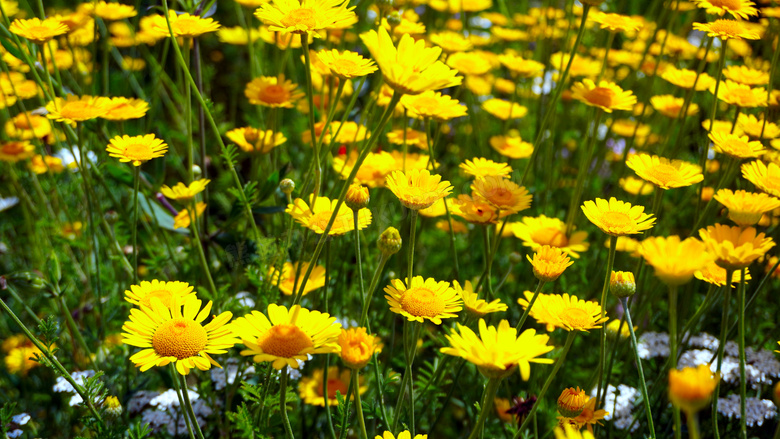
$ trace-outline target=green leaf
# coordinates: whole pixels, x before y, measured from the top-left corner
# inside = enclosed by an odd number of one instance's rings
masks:
[[[174,229],[174,219],[172,214],[155,202],[147,202],[147,198],[143,193],[139,192],[138,197],[138,202],[139,206],[145,214],[155,218],[160,227],[168,230],[175,231],[179,233],[189,233],[188,229]]]
[[[18,47],[12,44],[11,40],[6,38],[0,38],[0,43],[11,55],[20,60],[24,60],[24,57]]]

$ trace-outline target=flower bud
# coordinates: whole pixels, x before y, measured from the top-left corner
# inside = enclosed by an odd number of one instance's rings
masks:
[[[390,26],[394,29],[396,27],[401,24],[401,20],[402,20],[400,13],[397,11],[393,11],[387,15],[387,21]]]
[[[402,240],[399,231],[393,227],[388,227],[380,236],[377,243],[380,251],[382,252],[385,257],[390,256],[400,251],[402,244]]]
[[[610,292],[617,297],[622,299],[634,295],[636,291],[636,285],[634,276],[632,272],[612,271],[610,281]]]
[[[284,178],[286,179],[281,180],[279,184],[279,188],[285,195],[289,195],[293,192],[295,188],[295,184],[294,181],[288,178]]]
[[[367,187],[358,184],[354,184],[349,187],[346,195],[345,202],[348,207],[354,211],[358,211],[363,208],[367,207],[370,200],[369,192]]]
[[[522,256],[517,252],[511,252],[509,256],[509,260],[511,264],[516,265],[522,262]]]
[[[122,406],[117,397],[113,396],[108,396],[103,403],[103,407],[107,414],[117,417],[121,415],[123,410]]]
[[[202,169],[197,164],[193,164],[192,167],[193,175],[196,177],[198,177],[202,175]]]
[[[578,387],[576,389],[572,388],[564,389],[557,401],[557,409],[562,416],[568,418],[575,418],[581,414],[590,398],[586,393]]]

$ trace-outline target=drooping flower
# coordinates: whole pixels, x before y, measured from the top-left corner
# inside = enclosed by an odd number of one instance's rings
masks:
[[[522,378],[527,381],[530,376],[530,363],[545,364],[552,364],[554,360],[540,357],[552,350],[553,346],[548,345],[549,335],[537,335],[535,329],[527,329],[518,336],[517,329],[510,326],[508,320],[501,320],[498,327],[488,326],[483,319],[479,319],[479,336],[468,327],[457,323],[457,330],[445,336],[451,346],[440,349],[442,353],[463,358],[476,366],[483,375],[489,378],[505,378],[515,371],[515,366],[519,366]]]
[[[697,165],[681,160],[670,160],[666,158],[647,154],[637,154],[632,156],[626,161],[626,165],[637,173],[638,176],[662,189],[668,190],[672,188],[685,187],[701,182],[704,179],[701,168]]]
[[[124,291],[126,301],[140,307],[144,306],[148,308],[152,308],[151,299],[156,299],[160,301],[164,307],[169,308],[175,303],[181,304],[190,296],[196,296],[192,286],[185,282],[152,280],[151,282],[147,281],[141,281],[139,285],[131,285],[129,290]]]
[[[296,285],[299,290],[303,275],[307,272],[310,264],[308,261],[294,263],[286,262],[282,265],[281,273],[274,267],[269,267],[269,276],[271,276],[271,281],[272,285],[277,286],[282,293],[288,296],[297,294]],[[325,285],[325,268],[320,265],[316,265],[313,269],[303,289],[302,295],[304,296],[313,291]],[[301,279],[297,279],[300,273]]]
[[[610,114],[614,110],[625,110],[630,111],[636,103],[636,98],[630,90],[625,91],[617,85],[608,81],[602,81],[597,85],[590,79],[585,78],[582,82],[575,83],[572,89],[572,97],[588,105],[597,107]]]
[[[754,225],[758,223],[764,213],[780,208],[780,199],[773,196],[762,193],[755,193],[742,190],[733,191],[729,189],[721,189],[712,197],[725,206],[728,210],[728,217],[738,225],[742,227],[746,227]]]
[[[319,37],[318,31],[329,29],[339,29],[349,26],[358,21],[354,11],[355,6],[349,6],[349,0],[274,0],[263,4],[255,12],[255,16],[268,25],[271,31],[285,33],[294,33]]]
[[[695,272],[703,268],[715,258],[705,251],[705,245],[700,241],[694,238],[688,238],[681,241],[679,236],[674,235],[667,237],[651,237],[646,239],[640,244],[639,251],[642,256],[650,266],[654,267],[656,276],[668,285],[677,286],[687,283],[692,279]]]
[[[245,95],[251,104],[275,108],[293,108],[295,102],[299,99],[304,96],[304,92],[298,91],[296,84],[289,80],[285,79],[284,74],[277,77],[272,77],[264,76],[254,79],[248,83],[245,89]]]
[[[171,307],[167,307],[157,298],[151,299],[151,308],[144,305],[131,310],[129,320],[123,326],[123,343],[142,348],[142,350],[129,358],[143,372],[155,366],[163,366],[174,362],[178,374],[187,375],[191,369],[208,370],[212,365],[221,367],[210,355],[225,353],[239,341],[233,334],[228,323],[232,317],[232,313],[228,311],[221,313],[204,326],[201,324],[209,317],[212,306],[210,300],[202,310],[202,301],[192,296],[187,296],[180,303],[174,295]]]
[[[506,311],[509,307],[500,301],[500,299],[495,299],[490,302],[480,299],[477,293],[473,289],[472,281],[465,281],[463,288],[458,281],[453,281],[453,287],[460,297],[466,310],[472,315],[476,317],[482,317],[489,313]]]
[[[669,397],[673,405],[685,411],[688,416],[692,416],[698,411],[702,409],[708,405],[719,380],[719,376],[712,373],[708,364],[703,364],[696,367],[688,367],[681,370],[673,369],[669,370]]]
[[[427,170],[412,169],[406,172],[398,171],[393,171],[386,179],[386,185],[405,207],[416,210],[424,209],[431,206],[435,202],[445,197],[451,193],[452,187],[449,181],[442,181],[440,175],[432,174]]]
[[[325,385],[324,371],[321,367],[313,371],[311,376],[305,376],[301,378],[298,387],[299,395],[304,403],[316,406],[325,407]],[[332,407],[338,406],[337,391],[346,400],[349,387],[351,374],[352,373],[349,369],[339,370],[338,366],[331,366],[328,368],[327,391],[327,397],[328,405]],[[361,376],[359,385],[357,390],[362,395],[368,390],[368,386],[364,382],[363,376]],[[355,397],[351,394],[350,399]]]
[[[163,140],[156,138],[154,134],[143,135],[131,137],[127,135],[114,137],[107,146],[106,150],[111,157],[118,158],[121,163],[130,162],[135,166],[139,166],[143,163],[154,158],[163,157],[167,151],[168,146]]]
[[[374,30],[361,34],[361,38],[382,72],[384,81],[394,90],[399,93],[416,95],[431,90],[436,90],[461,84],[462,78],[457,75],[457,71],[438,60],[441,51],[439,47],[427,48],[423,40],[415,41],[408,33],[401,36],[397,49],[387,31],[384,27],[380,27],[378,32]]]
[[[288,205],[285,212],[289,214],[301,225],[308,228],[318,234],[322,234],[325,230],[336,207],[338,200],[332,200],[326,197],[317,197],[313,203],[308,204],[302,199],[298,198]],[[352,211],[343,203],[339,208],[338,212],[328,235],[342,235],[355,229],[353,214]],[[361,230],[367,227],[371,224],[372,217],[369,209],[365,208],[358,211],[358,229]]]
[[[391,311],[404,317],[410,321],[424,322],[426,319],[437,325],[442,324],[442,319],[456,317],[458,312],[462,309],[461,300],[454,289],[450,286],[449,282],[442,281],[438,282],[431,278],[425,279],[421,276],[414,276],[411,282],[404,282],[399,279],[393,279],[390,285],[383,289]]]
[[[746,267],[763,255],[775,245],[774,241],[763,233],[757,233],[756,229],[752,227],[744,228],[737,226],[730,227],[726,225],[717,224],[698,231],[709,253],[715,256],[717,265],[728,270],[737,270]]]
[[[206,179],[200,179],[194,181],[188,185],[186,185],[182,182],[177,183],[173,188],[166,185],[161,186],[160,192],[167,198],[185,202],[190,200],[203,191],[210,182],[212,180]]]
[[[595,225],[600,228],[603,232],[613,236],[622,236],[632,234],[638,234],[653,227],[656,220],[652,215],[644,214],[644,206],[633,206],[627,202],[620,201],[613,197],[609,201],[598,198],[594,201],[585,201],[581,207],[587,218]]]
[[[592,329],[600,328],[602,323],[607,321],[606,313],[601,318],[602,308],[596,301],[585,301],[565,293],[561,295],[540,293],[530,311],[530,315],[540,324],[546,325],[548,332],[558,328],[562,328],[568,331],[582,331],[586,332]],[[534,293],[526,290],[523,298],[518,299],[518,303],[525,309],[529,306],[530,301]]]
[[[337,341],[342,326],[328,314],[310,310],[295,305],[289,309],[275,304],[269,304],[267,317],[258,310],[236,319],[232,323],[233,331],[247,347],[240,355],[252,356],[254,362],[272,362],[272,366],[278,370],[286,366],[296,369],[300,366],[298,360],[306,361],[309,354],[338,353],[340,349]],[[297,313],[296,321],[292,320]]]
[[[566,234],[566,224],[558,218],[550,218],[544,215],[536,217],[523,217],[521,221],[509,225],[515,237],[522,240],[524,245],[534,251],[541,247],[546,245],[559,248],[572,258],[579,259],[579,253],[586,251],[589,247],[587,240],[588,233],[584,231],[579,231],[573,232],[569,235]]]

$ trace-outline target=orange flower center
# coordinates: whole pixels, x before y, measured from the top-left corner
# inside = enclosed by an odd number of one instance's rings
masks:
[[[179,360],[195,356],[206,348],[208,337],[205,329],[195,321],[178,318],[164,323],[157,329],[153,336],[152,342],[152,346],[156,353],[163,357],[175,357]]]
[[[424,288],[415,288],[406,291],[401,298],[401,305],[403,310],[416,317],[435,317],[444,312],[445,304],[441,297],[429,290]]]
[[[279,104],[283,103],[288,100],[289,96],[287,92],[283,86],[279,85],[268,85],[260,91],[260,100],[267,103],[275,104]]]
[[[613,101],[616,95],[616,93],[611,89],[604,87],[597,87],[585,93],[585,99],[589,102],[597,106],[609,108],[613,105]]]
[[[298,326],[290,324],[277,324],[271,328],[257,340],[257,345],[261,348],[264,353],[284,358],[291,358],[301,353],[304,349],[314,347],[313,343],[310,337],[301,330]]]
[[[52,33],[52,29],[46,26],[33,26],[29,27],[29,32],[30,34],[40,38],[50,36]]]
[[[679,175],[677,168],[667,164],[660,164],[651,169],[652,176],[659,181],[664,184],[677,179]]]
[[[568,239],[564,232],[563,232],[557,228],[549,227],[536,230],[530,235],[533,241],[541,245],[549,245],[555,247],[564,247],[568,245]]]
[[[327,380],[328,388],[328,399],[336,399],[336,393],[337,391],[345,397],[347,393],[348,389],[347,385],[338,378],[330,378]],[[322,382],[318,389],[318,396],[324,396],[323,386]]]
[[[151,299],[155,298],[159,299],[166,308],[170,308],[171,304],[172,294],[167,290],[156,290],[149,293],[144,297],[140,300],[140,304],[147,307],[151,307]]]
[[[681,111],[682,107],[681,105],[675,102],[671,102],[666,104],[663,110],[666,114],[672,117],[677,117]]]
[[[610,211],[604,213],[601,218],[601,222],[606,226],[612,228],[616,228],[625,227],[629,226],[632,222],[630,218],[627,214],[620,212],[614,212]]]
[[[20,129],[27,130],[31,129],[31,125],[28,121],[26,117],[21,117],[23,118],[18,118],[14,120],[14,124],[15,128]]]
[[[318,228],[324,231],[328,223],[333,212],[329,210],[326,211],[321,211],[316,213],[310,218],[309,222],[310,226],[314,228]]]
[[[196,35],[200,34],[203,30],[204,26],[201,26],[200,19],[196,18],[178,18],[171,23],[172,28],[175,34],[185,36],[192,35]]]
[[[741,9],[741,0],[709,0],[709,3],[715,7],[719,7],[723,9],[735,11]]]
[[[313,28],[316,26],[316,22],[314,10],[310,8],[300,8],[290,12],[280,20],[282,24],[287,27],[297,27]]]
[[[582,328],[589,327],[592,321],[592,317],[587,313],[583,310],[579,308],[568,308],[561,314],[563,319],[570,327],[575,328]]]
[[[19,142],[10,142],[2,145],[2,153],[9,155],[15,155],[23,153],[25,149],[23,144]]]
[[[414,100],[413,105],[417,112],[428,114],[433,114],[439,107],[439,103],[437,99],[430,97],[420,97]]]
[[[709,23],[709,29],[711,33],[715,33],[730,38],[738,37],[744,30],[742,26],[739,22],[732,20],[718,20]]]
[[[357,63],[347,59],[338,59],[333,63],[333,67],[339,72],[343,74],[352,74],[357,71],[359,67]]]
[[[505,188],[494,188],[489,195],[489,201],[496,205],[501,206],[512,205],[512,192]]]
[[[137,143],[135,144],[130,144],[125,146],[122,153],[124,156],[134,161],[147,161],[151,159],[153,154],[152,150],[148,144]]]

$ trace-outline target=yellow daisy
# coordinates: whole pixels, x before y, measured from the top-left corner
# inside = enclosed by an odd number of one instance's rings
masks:
[[[383,289],[391,311],[404,317],[410,321],[424,322],[428,320],[437,325],[441,325],[442,319],[456,317],[458,312],[462,309],[461,300],[454,289],[450,286],[449,282],[442,281],[438,282],[431,278],[425,279],[420,276],[415,276],[410,283],[397,279],[393,279],[390,285]]]
[[[719,375],[713,374],[708,364],[702,364],[696,367],[689,367],[679,370],[673,368],[669,372],[669,396],[670,400],[674,406],[685,411],[687,416],[695,416],[695,413],[709,405],[710,401],[719,381]]]
[[[552,364],[554,360],[540,357],[555,348],[547,344],[550,336],[542,334],[537,335],[535,329],[527,329],[518,336],[517,329],[510,326],[508,320],[500,320],[498,327],[488,326],[483,319],[479,319],[479,336],[466,326],[457,323],[457,330],[445,336],[451,346],[441,348],[441,353],[463,358],[476,366],[483,375],[489,378],[505,378],[514,372],[516,365],[520,370],[522,379],[527,381],[530,377],[530,363],[545,364]]]
[[[695,86],[695,90],[699,91],[711,89],[715,82],[716,79],[703,72],[697,77],[697,71],[686,69],[678,69],[674,66],[670,66],[661,73],[661,77],[665,80],[681,88],[689,89]]]
[[[473,224],[485,225],[497,223],[499,218],[503,218],[511,214],[511,211],[500,211],[483,199],[479,197],[472,197],[462,194],[452,201],[451,211],[452,215],[458,216]]]
[[[181,304],[185,302],[190,296],[195,297],[195,293],[192,286],[185,282],[175,281],[168,282],[166,281],[152,280],[151,282],[147,281],[143,281],[138,285],[131,285],[129,290],[124,291],[126,301],[139,307],[143,306],[148,308],[152,308],[152,299],[156,299],[160,301],[163,306],[170,309],[174,303]]]
[[[448,181],[442,181],[441,176],[433,174],[426,170],[412,169],[405,173],[401,171],[393,171],[386,179],[386,187],[392,191],[403,205],[410,209],[419,210],[429,207],[435,202],[445,197],[451,193],[452,187]]]
[[[767,91],[763,88],[753,88],[748,85],[729,80],[725,80],[720,85],[718,89],[718,97],[721,101],[744,108],[766,107],[768,103]],[[714,93],[714,85],[710,90]]]
[[[342,326],[328,314],[306,309],[296,305],[289,309],[272,303],[268,307],[268,317],[257,310],[234,320],[231,325],[234,333],[238,336],[247,348],[240,353],[244,356],[252,356],[254,362],[271,362],[274,369],[281,370],[285,365],[297,370],[301,361],[307,360],[309,354],[338,353],[340,349],[337,342]],[[293,322],[293,315],[297,316]]]
[[[498,56],[499,62],[511,72],[519,77],[528,78],[539,76],[543,73],[545,67],[542,63],[532,60],[525,59],[519,56],[511,54],[503,54]]]
[[[744,228],[737,226],[730,227],[726,225],[717,224],[698,231],[699,235],[706,246],[708,252],[715,256],[717,265],[725,269],[736,270],[749,266],[752,262],[761,257],[775,245],[774,241],[763,233],[757,233],[756,229],[752,227]]]
[[[519,136],[494,136],[489,139],[490,146],[500,154],[506,157],[514,159],[520,159],[530,157],[533,151],[533,146],[531,143],[523,141]]]
[[[391,154],[386,151],[381,151],[377,152],[369,152],[362,164],[359,168],[354,180],[354,183],[368,186],[369,188],[384,187],[387,175],[395,169],[396,160]],[[358,151],[352,150],[349,155],[340,155],[334,158],[332,165],[333,168],[342,179],[346,179],[350,174],[353,169],[358,157]],[[407,154],[407,168],[410,161]]]
[[[139,166],[143,163],[154,158],[163,157],[167,151],[168,145],[162,140],[156,138],[154,134],[149,134],[145,135],[131,137],[127,135],[114,137],[107,146],[106,150],[111,157],[119,158],[120,162],[131,162],[135,166]]]
[[[675,119],[679,117],[683,108],[684,102],[684,98],[677,98],[671,95],[660,95],[656,96],[652,96],[650,100],[654,109],[667,117]],[[694,103],[690,103],[686,111],[685,117],[696,115],[699,111],[698,105]]]
[[[30,140],[34,138],[42,138],[48,136],[51,132],[51,124],[46,117],[28,112],[23,112],[9,119],[5,124],[5,132],[8,137],[12,139],[23,140]]]
[[[478,294],[473,289],[472,281],[465,281],[463,288],[458,281],[453,281],[453,286],[463,302],[463,305],[469,314],[476,317],[482,317],[487,314],[495,312],[502,312],[507,310],[508,306],[500,301],[500,299],[495,299],[490,302],[480,299]]]
[[[193,216],[187,209],[181,209],[178,213],[174,218],[174,229],[183,228],[188,228],[192,222]],[[207,206],[205,202],[198,202],[195,207],[195,217],[200,217],[203,213]]]
[[[589,246],[587,239],[588,232],[582,231],[576,231],[567,236],[566,231],[566,224],[558,218],[550,218],[544,215],[536,217],[523,217],[521,221],[509,224],[511,230],[515,237],[522,240],[523,245],[535,251],[543,246],[548,246],[557,247],[571,257],[577,259],[580,253],[588,250]]]
[[[488,159],[478,157],[471,160],[467,160],[459,165],[460,169],[465,173],[476,178],[488,176],[494,176],[505,177],[512,173],[512,168],[505,163],[498,163]]]
[[[65,167],[60,158],[46,155],[47,156],[42,156],[38,154],[32,157],[28,166],[34,173],[39,175],[48,172],[59,173],[64,171]]]
[[[638,176],[662,189],[668,189],[689,186],[700,182],[704,179],[701,168],[697,165],[680,160],[672,160],[654,155],[642,154],[637,154],[632,156],[626,161],[626,165],[637,173]]]
[[[476,198],[480,198],[484,200],[495,208],[504,211],[516,213],[529,208],[532,200],[532,196],[525,187],[520,186],[509,180],[496,176],[487,176],[476,179],[471,185],[472,194]]]
[[[63,35],[69,31],[69,27],[56,18],[49,18],[42,20],[34,17],[29,19],[17,19],[12,22],[8,29],[11,32],[37,44],[43,44],[55,37]]]
[[[97,16],[107,21],[112,21],[121,20],[134,17],[137,15],[137,11],[133,6],[116,3],[110,3],[101,0],[95,4],[92,12]]]
[[[531,263],[535,277],[540,280],[546,282],[553,282],[573,263],[568,257],[566,253],[559,248],[547,245],[536,248],[532,259],[530,255],[526,255],[527,259]]]
[[[311,205],[306,203],[303,199],[298,198],[288,205],[285,212],[289,214],[301,225],[308,228],[318,234],[323,234],[339,200],[332,200],[326,197],[317,197]],[[334,236],[341,235],[354,230],[354,222],[352,210],[342,203],[339,209],[329,234]],[[361,230],[367,227],[371,224],[372,217],[370,209],[365,208],[359,210],[358,217],[358,229]]]
[[[719,266],[713,261],[701,269],[696,271],[694,274],[695,278],[719,287],[723,286],[727,283],[726,279],[727,273],[725,269]],[[741,270],[732,272],[732,278],[730,284],[732,288],[735,288],[735,284],[739,283],[741,279]],[[751,279],[748,269],[746,268],[745,280],[747,281]]]
[[[780,127],[775,123],[763,120],[763,117],[759,118],[753,115],[740,113],[738,119],[737,125],[739,129],[753,139],[774,139],[780,137]]]
[[[373,61],[369,60],[354,52],[349,51],[345,51],[341,53],[335,49],[330,50],[324,50],[317,53],[320,60],[329,70],[334,75],[343,79],[348,79],[365,76],[378,70]]]
[[[275,132],[271,130],[263,130],[250,127],[243,127],[241,128],[236,128],[227,132],[226,136],[237,145],[245,152],[252,153],[264,154],[285,143],[287,139],[282,132]]]
[[[282,267],[280,280],[280,272],[274,267],[269,267],[269,275],[274,286],[278,286],[279,290],[284,294],[289,296],[297,294],[298,291],[293,288],[301,288],[300,281],[303,279],[297,279],[299,273],[302,278],[308,270],[309,266],[309,262],[299,262],[293,263],[289,262],[285,262]],[[315,265],[303,289],[303,296],[325,285],[325,268],[319,265]]]
[[[414,95],[405,95],[401,98],[400,105],[408,111],[408,116],[414,118],[423,119],[430,118],[439,121],[445,121],[459,117],[466,116],[467,112],[466,106],[461,105],[459,101],[439,92],[427,91],[420,94]]]
[[[100,116],[104,119],[117,121],[124,120],[137,119],[145,116],[149,108],[149,104],[145,101],[140,99],[119,97],[111,98],[111,99],[108,105],[110,107],[106,113]]]
[[[221,313],[203,327],[202,322],[209,318],[212,306],[211,300],[201,309],[202,301],[192,296],[187,296],[181,304],[176,296],[172,298],[172,305],[169,309],[158,299],[152,299],[150,308],[144,305],[131,310],[129,320],[123,326],[122,343],[142,348],[142,350],[129,358],[143,372],[155,366],[164,366],[174,362],[178,374],[187,375],[193,367],[205,371],[214,366],[221,367],[209,354],[224,354],[239,341],[233,334],[228,323],[232,317],[232,313],[228,311]]]
[[[518,119],[525,117],[528,113],[528,109],[522,105],[502,99],[495,98],[491,98],[482,103],[482,109],[501,120]]]
[[[766,164],[758,159],[744,164],[741,167],[742,176],[753,184],[759,189],[776,197],[780,197],[780,166],[774,163],[770,163]]]
[[[556,328],[562,328],[568,331],[585,331],[600,328],[601,323],[608,321],[607,316],[601,317],[602,309],[597,302],[580,300],[575,296],[571,296],[567,294],[559,295],[542,294],[538,295],[534,305],[528,314],[541,324],[546,325],[548,332],[552,331]],[[518,303],[525,309],[529,307],[529,302],[533,296],[534,292],[526,291],[524,294],[525,298],[518,299]]]
[[[489,61],[482,56],[479,52],[458,52],[447,57],[446,64],[464,75],[469,75],[480,76],[489,72],[493,68]]]
[[[588,19],[599,24],[601,29],[606,29],[612,32],[634,32],[638,30],[643,26],[642,22],[631,17],[613,13],[604,13],[600,11],[595,11],[588,16]]]
[[[755,69],[742,65],[732,65],[727,67],[723,71],[723,76],[732,81],[750,86],[766,85],[769,81],[769,71]]]
[[[28,141],[13,141],[0,143],[0,161],[4,161],[13,163],[33,157],[35,154],[35,146]]]
[[[299,92],[296,85],[289,80],[285,80],[284,74],[277,77],[267,77],[265,76],[254,79],[248,83],[245,89],[245,95],[249,100],[250,104],[276,108],[293,108],[293,104],[299,99],[304,96],[304,92]]]
[[[381,352],[382,344],[377,336],[373,335],[367,333],[366,328],[360,327],[358,328],[342,329],[338,339],[338,343],[341,349],[340,356],[345,365],[352,369],[360,369],[366,366],[375,353]]]
[[[357,17],[353,11],[355,7],[349,7],[349,0],[273,0],[262,5],[255,12],[255,16],[269,26],[270,30],[276,32],[306,34],[319,38],[318,30],[342,28],[357,21]]]
[[[746,227],[754,225],[758,223],[764,213],[780,208],[780,199],[764,193],[754,193],[741,190],[733,191],[729,189],[721,189],[714,195],[714,199],[724,205],[728,210],[728,216],[733,222],[742,227]]]
[[[203,191],[210,182],[210,179],[200,179],[194,181],[188,185],[186,185],[182,182],[177,183],[173,188],[166,185],[161,186],[160,192],[166,197],[170,199],[174,199],[180,201],[188,201],[195,197],[198,194]]]
[[[324,391],[325,384],[324,371],[321,367],[313,371],[311,376],[306,376],[302,377],[298,385],[299,395],[303,402],[310,405],[324,407],[326,402]],[[327,397],[328,405],[332,407],[338,406],[338,402],[337,393],[340,393],[343,399],[347,398],[351,375],[350,369],[339,370],[338,366],[331,366],[328,368],[327,391]],[[362,396],[368,389],[363,376],[360,376],[358,389],[352,389],[359,391]],[[354,400],[354,393],[349,398]]]
[[[394,90],[399,93],[416,95],[431,90],[435,90],[460,85],[462,81],[461,77],[457,76],[457,72],[438,60],[441,48],[426,48],[424,40],[415,41],[408,33],[401,36],[397,49],[387,31],[384,27],[380,27],[378,32],[374,30],[361,34],[361,38],[382,72],[384,81]]]
[[[625,110],[630,111],[637,102],[636,98],[631,91],[624,91],[617,85],[608,81],[602,81],[597,85],[591,80],[586,78],[581,82],[575,83],[571,90],[573,98],[578,100],[590,106],[594,106],[599,108],[606,112],[610,113],[614,110]]]
[[[619,236],[642,233],[645,230],[652,228],[656,220],[652,215],[644,214],[644,206],[633,206],[627,202],[620,201],[613,197],[608,200],[598,198],[594,201],[585,201],[581,207],[587,218],[595,225],[600,228],[603,232],[613,236]]]
[[[654,185],[642,179],[631,176],[623,178],[619,178],[619,184],[623,190],[630,194],[635,195],[647,195],[653,192],[654,188]]]
[[[442,50],[446,53],[464,52],[472,49],[473,45],[470,40],[458,32],[448,31],[441,31],[430,35],[429,39],[431,43],[442,48]]]
[[[171,35],[171,29],[174,37],[181,37],[194,38],[207,33],[215,32],[220,28],[220,24],[211,18],[206,18],[199,16],[186,13],[178,13],[169,9],[168,19],[167,23],[164,16],[160,16],[150,25],[150,31],[154,33],[159,37],[166,37]],[[168,26],[168,21],[170,24],[170,30]]]
[[[749,136],[743,136],[727,133],[716,133],[714,132],[709,134],[709,138],[713,141],[715,151],[739,159],[755,158],[765,153],[765,149],[760,141],[750,141]]]
[[[727,13],[738,19],[748,20],[750,16],[754,16],[758,15],[758,11],[754,6],[756,5],[750,0],[694,0],[697,7],[704,9],[706,13],[722,16]]]
[[[700,270],[713,260],[713,257],[706,252],[704,244],[695,238],[688,238],[681,241],[679,236],[674,235],[667,237],[653,237],[645,239],[640,245],[639,252],[649,265],[654,267],[656,276],[668,285],[678,286],[689,282],[696,271]]]
[[[46,104],[47,118],[75,126],[77,122],[81,122],[101,117],[107,113],[112,107],[110,98],[100,97],[84,96],[80,97],[73,95],[68,95],[65,99],[58,97]]]
[[[742,21],[722,19],[707,23],[693,23],[693,29],[705,32],[710,37],[717,37],[722,40],[735,39],[739,40],[744,39],[748,39],[755,40],[760,38],[759,34],[747,28]]]

